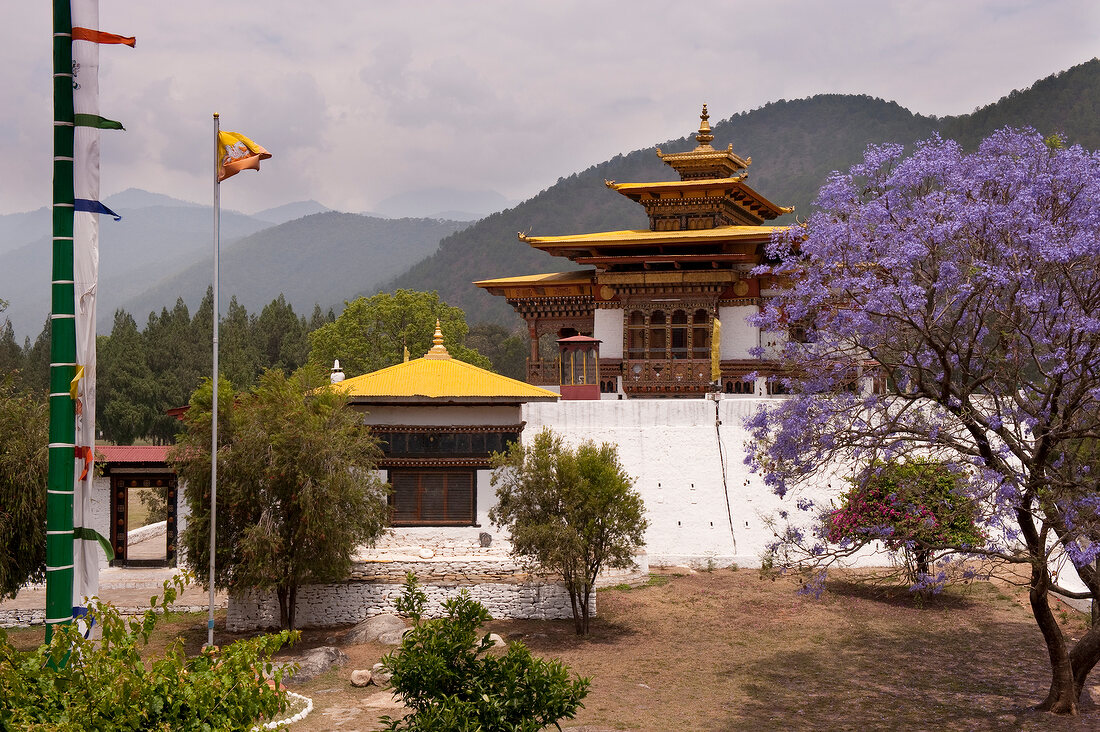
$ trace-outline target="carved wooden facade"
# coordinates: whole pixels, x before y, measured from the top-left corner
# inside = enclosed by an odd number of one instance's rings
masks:
[[[746,357],[720,360],[720,379],[712,380],[712,350],[715,319],[723,307],[737,307],[740,318],[748,306],[758,306],[762,287],[750,271],[764,260],[764,249],[777,227],[763,224],[793,210],[777,206],[747,185],[745,169],[752,161],[731,151],[713,149],[707,110],[704,104],[696,147],[689,152],[657,154],[680,174],[680,181],[649,183],[605,183],[609,187],[643,206],[649,218],[649,229],[547,237],[520,235],[521,240],[536,248],[593,268],[584,271],[487,280],[475,283],[492,294],[504,296],[526,323],[531,341],[527,378],[531,384],[556,384],[558,366],[539,352],[539,338],[547,334],[592,336],[601,339],[600,390],[628,395],[695,396],[711,390],[750,394],[756,383],[747,377],[765,365],[748,357],[749,344],[721,344],[721,351],[734,351]]]

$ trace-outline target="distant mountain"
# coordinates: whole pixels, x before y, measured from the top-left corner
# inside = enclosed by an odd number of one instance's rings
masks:
[[[786,223],[806,214],[816,193],[831,171],[846,169],[859,160],[868,144],[891,142],[909,144],[938,132],[971,147],[994,130],[1007,125],[1032,126],[1044,133],[1059,132],[1090,149],[1100,148],[1100,61],[1093,60],[1037,82],[1029,90],[1017,91],[968,115],[941,119],[912,113],[895,103],[863,96],[823,95],[792,101],[778,101],[714,124],[715,148],[732,144],[736,153],[753,158],[748,180],[756,190],[779,205],[796,205],[796,212],[774,223]],[[442,241],[439,250],[390,283],[387,288],[437,289],[447,302],[465,309],[470,322],[489,320],[514,325],[517,317],[503,299],[488,295],[471,284],[476,279],[577,269],[569,260],[542,253],[517,240],[517,231],[551,235],[646,227],[644,209],[602,185],[605,179],[635,182],[673,180],[677,174],[657,158],[653,147],[612,158],[566,178],[518,206],[487,217]],[[688,137],[659,144],[667,152],[691,149],[694,140]],[[685,109],[685,128],[694,129],[694,116]]]
[[[254,233],[221,249],[220,281],[222,296],[227,303],[232,295],[251,312],[257,312],[281,293],[297,312],[308,315],[314,305],[336,306],[360,292],[376,292],[379,286],[437,248],[439,240],[465,227],[467,223],[429,219],[383,219],[330,211],[300,218]],[[147,289],[127,299],[122,305],[142,324],[150,311],[172,304],[181,295],[190,308],[196,308],[211,281],[212,255],[205,253],[181,272],[166,268],[167,276],[146,282]],[[101,320],[100,330],[110,327]]]
[[[295,202],[253,213],[253,217],[276,224],[280,224],[314,214],[327,212],[333,210],[312,199],[307,201]]]
[[[13,250],[28,242],[45,234],[49,235],[51,231],[51,213],[48,208],[43,207],[34,211],[0,215],[0,254]],[[0,298],[10,299],[1,288]],[[0,284],[5,280],[0,275]]]
[[[210,250],[212,245],[212,213],[210,208],[149,194],[148,201],[168,200],[168,204],[134,207],[117,203],[114,197],[107,199],[108,205],[123,216],[121,221],[100,217],[100,277],[97,306],[98,326],[101,332],[111,327],[114,310],[164,276],[190,264]],[[49,215],[43,208],[41,225],[16,248],[0,253],[0,297],[11,302],[9,308],[0,318],[10,317],[19,339],[29,334],[33,338],[39,333],[49,312],[51,251]],[[235,212],[222,210],[221,229],[223,244],[268,227],[267,223]],[[174,292],[164,302],[169,305],[177,299]],[[40,212],[12,215],[32,218]],[[146,313],[134,315],[143,323]],[[132,194],[124,191],[123,202]],[[142,197],[134,194],[131,201]]]
[[[467,191],[449,188],[437,187],[404,192],[389,197],[376,204],[371,210],[374,215],[390,218],[420,217],[470,221],[477,220],[515,204],[496,191],[486,190]]]
[[[103,200],[104,204],[119,213],[125,211],[155,206],[200,208],[201,204],[174,198],[163,194],[151,192],[135,188],[130,188],[110,196]]]

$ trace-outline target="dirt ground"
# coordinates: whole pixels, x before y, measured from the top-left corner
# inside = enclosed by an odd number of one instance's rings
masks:
[[[1048,678],[1045,648],[1022,595],[1012,586],[983,583],[953,590],[922,604],[903,590],[871,588],[836,575],[820,599],[797,595],[795,578],[768,579],[755,570],[721,571],[655,576],[645,588],[601,590],[590,638],[576,638],[570,621],[493,621],[486,629],[525,643],[537,655],[562,659],[574,672],[592,678],[592,688],[577,719],[562,724],[562,728],[588,732],[615,730],[1091,730],[1100,729],[1100,673],[1086,689],[1083,714],[1076,718],[1053,717],[1028,710],[1044,696]],[[353,668],[369,668],[391,648],[373,644],[342,646],[351,663],[291,689],[313,698],[314,711],[291,730],[376,730],[379,715],[399,713],[389,694],[373,686],[356,690],[348,681]],[[181,633],[196,650],[204,640],[204,621],[196,616],[176,616],[166,625],[164,638]],[[293,654],[312,646],[341,643],[345,630],[307,630]],[[1076,638],[1087,622],[1082,614],[1059,607],[1066,633]],[[20,644],[34,643],[34,631],[21,631]]]

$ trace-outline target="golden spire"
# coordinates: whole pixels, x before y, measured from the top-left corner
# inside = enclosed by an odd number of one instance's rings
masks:
[[[424,358],[431,359],[450,359],[451,357],[443,344],[443,337],[440,326],[440,322],[437,318],[433,338],[433,345],[425,355]]]
[[[711,129],[709,123],[709,115],[706,104],[704,102],[700,118],[701,122],[699,128],[696,138],[698,145],[696,150],[713,150],[710,144],[715,137],[711,134]]]

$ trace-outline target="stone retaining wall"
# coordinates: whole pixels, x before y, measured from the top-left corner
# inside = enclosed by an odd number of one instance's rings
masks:
[[[427,596],[426,616],[440,616],[444,602],[465,588],[473,599],[483,604],[494,618],[564,619],[573,617],[568,592],[562,584],[532,583],[484,583],[469,585],[454,583],[424,584],[422,588]],[[379,614],[397,612],[394,603],[402,592],[402,585],[390,582],[354,582],[306,586],[298,590],[296,621],[298,627],[321,627],[352,624]],[[227,629],[236,632],[279,626],[279,604],[274,592],[262,593],[250,592],[230,595],[227,616]],[[591,599],[591,612],[595,616],[595,595]]]
[[[45,611],[41,609],[14,609],[12,610],[0,610],[0,628],[6,628],[27,627],[45,624]],[[171,611],[175,613],[206,613],[209,609],[208,605],[171,605]],[[119,613],[124,616],[142,616],[147,608],[118,608]],[[223,608],[224,604],[220,604],[215,606]]]
[[[378,614],[395,612],[394,602],[401,593],[406,574],[411,571],[418,577],[428,597],[427,616],[441,615],[443,601],[465,589],[496,618],[559,619],[572,617],[571,603],[564,585],[550,578],[529,573],[523,565],[503,552],[500,546],[479,556],[440,555],[424,558],[408,555],[425,548],[423,540],[410,548],[405,536],[361,552],[352,566],[347,583],[304,586],[298,590],[296,621],[297,627],[319,627],[352,624]],[[279,606],[275,593],[242,592],[230,595],[226,625],[232,632],[279,626]],[[605,571],[597,580],[597,587],[644,583],[648,577],[648,558],[644,552],[638,552],[634,568]],[[471,548],[462,542],[456,542],[455,550]],[[591,600],[592,615],[595,614],[595,596]],[[442,545],[435,541],[431,553]]]

